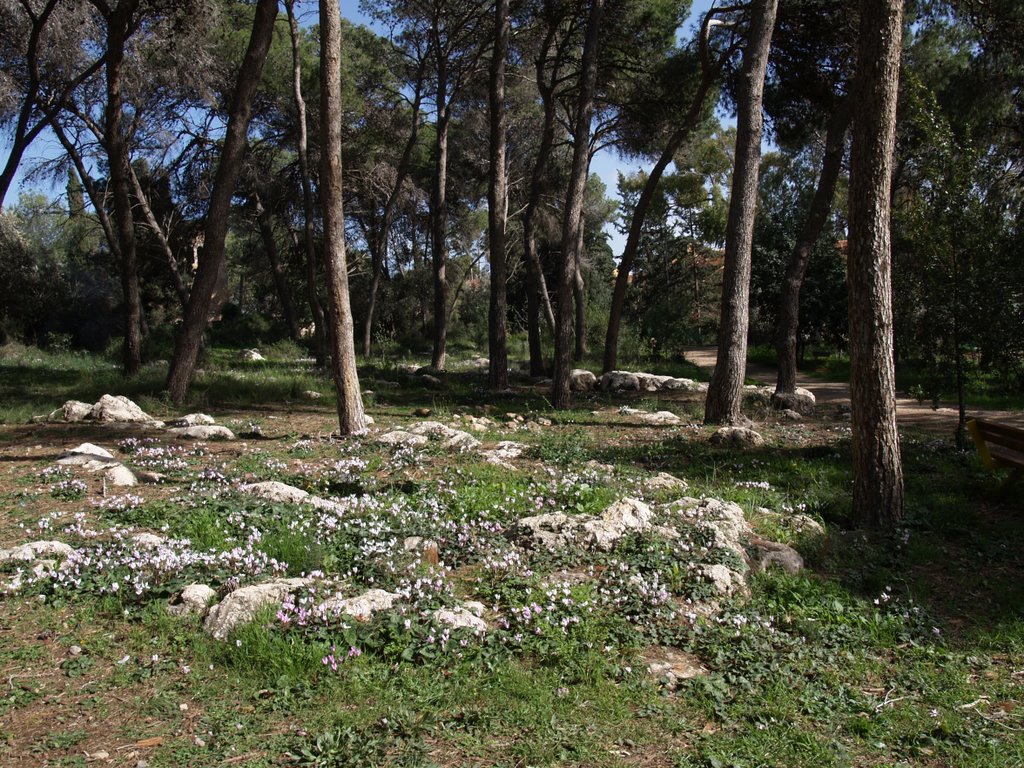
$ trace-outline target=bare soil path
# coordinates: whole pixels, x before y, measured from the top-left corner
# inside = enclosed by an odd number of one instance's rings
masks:
[[[955,403],[941,403],[937,409],[928,404],[921,404],[915,399],[897,394],[897,416],[899,424],[952,434],[956,429],[958,414]],[[819,404],[836,406],[850,403],[849,383],[828,381],[800,372],[797,377],[798,385],[812,391]],[[1024,411],[991,410],[967,406],[967,419],[977,417],[1010,424],[1024,428]],[[683,349],[686,360],[702,368],[713,370],[717,360],[717,347],[688,347]],[[772,386],[776,383],[777,369],[773,366],[747,362],[746,378]]]

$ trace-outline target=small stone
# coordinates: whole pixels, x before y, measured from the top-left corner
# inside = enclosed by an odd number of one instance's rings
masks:
[[[97,761],[107,761],[110,757],[109,753],[105,750],[98,750],[91,753],[90,756],[92,760]]]
[[[308,400],[316,400],[321,399],[322,395],[320,392],[313,390],[306,390],[301,393],[302,398]]]
[[[711,443],[715,445],[724,446],[729,445],[746,448],[755,447],[760,447],[764,445],[764,438],[756,431],[747,427],[725,426],[716,431],[711,438]]]
[[[134,473],[127,467],[122,464],[116,464],[106,469],[104,473],[104,477],[107,483],[114,486],[123,487],[131,487],[137,485],[138,481]]]
[[[215,424],[215,419],[209,415],[201,413],[191,413],[168,422],[168,426],[174,428],[200,426],[210,426]]]
[[[416,446],[425,445],[429,439],[426,435],[420,435],[401,430],[394,430],[378,436],[376,442],[386,445],[399,446]]]
[[[142,532],[131,535],[131,541],[140,547],[155,548],[164,544],[164,538],[158,535],[146,532]]]
[[[258,349],[248,349],[242,351],[241,357],[243,361],[252,362],[259,362],[267,360]]]
[[[71,656],[78,656],[82,654],[84,650],[80,646],[76,645],[71,645],[68,650]]]
[[[432,413],[432,409],[424,407],[419,407],[414,410],[413,413],[414,416],[422,418],[429,417]]]

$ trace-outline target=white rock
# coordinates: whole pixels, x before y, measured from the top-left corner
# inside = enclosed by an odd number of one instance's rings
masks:
[[[415,424],[408,428],[407,432],[417,435],[422,435],[434,440],[442,440],[449,439],[460,432],[437,421],[423,421]]]
[[[394,430],[378,436],[375,441],[384,445],[399,446],[420,446],[426,444],[429,439],[426,435],[421,435],[402,430]]]
[[[204,624],[205,631],[218,640],[225,640],[235,628],[252,620],[258,611],[265,607],[279,605],[291,594],[298,589],[313,583],[311,578],[288,578],[240,588],[232,592],[219,603],[211,608]]]
[[[632,532],[641,532],[650,528],[653,513],[647,505],[636,499],[626,498],[612,504],[602,512],[600,518],[586,520],[581,527],[587,540],[600,550],[608,551],[622,538]]]
[[[472,611],[463,606],[453,608],[444,608],[433,612],[432,616],[439,624],[445,624],[454,628],[465,628],[473,630],[477,635],[487,631],[487,623]]]
[[[390,609],[396,601],[400,599],[400,595],[380,589],[373,588],[358,596],[350,598],[333,597],[325,601],[321,606],[324,610],[337,616],[344,614],[351,616],[360,621],[367,621],[377,612]]]
[[[242,351],[241,356],[242,360],[250,362],[256,362],[265,361],[266,358],[262,355],[258,349],[248,349]]]
[[[48,415],[48,421],[79,422],[89,417],[93,408],[92,404],[74,400],[70,400],[65,402],[61,408],[55,410]]]
[[[320,399],[323,395],[319,392],[314,390],[306,390],[301,393],[301,395],[304,399],[311,400],[316,400]]]
[[[804,562],[802,556],[793,548],[788,545],[763,539],[759,537],[754,537],[747,548],[748,558],[751,563],[752,570],[765,571],[773,567],[779,567],[791,574],[796,574],[804,568]]]
[[[646,663],[649,674],[673,687],[683,680],[689,679],[709,674],[708,670],[695,655],[671,647],[654,647],[644,652],[641,656],[642,660]]]
[[[724,565],[720,564],[706,565],[699,566],[698,570],[701,574],[714,588],[717,593],[724,595],[729,595],[733,593],[738,585],[734,584],[733,572]]]
[[[201,413],[192,413],[170,421],[166,424],[170,427],[174,428],[200,426],[210,426],[215,424],[215,419],[209,415]]]
[[[298,504],[308,500],[311,495],[303,490],[278,481],[266,481],[242,485],[238,488],[239,492],[275,503]]]
[[[492,448],[480,451],[486,460],[492,463],[503,463],[516,458],[520,457],[526,446],[520,443],[512,441],[501,441]]]
[[[131,535],[130,540],[140,547],[156,548],[164,544],[165,539],[158,535],[146,532],[142,532]]]
[[[518,526],[528,533],[529,537],[549,550],[559,549],[574,541],[575,520],[564,513],[554,512],[523,518],[518,521]]]
[[[685,480],[678,478],[671,474],[665,472],[661,472],[653,477],[644,480],[643,484],[644,490],[653,491],[669,490],[685,492],[688,488],[688,484]]]
[[[137,485],[138,481],[134,473],[127,467],[119,463],[107,468],[104,473],[104,477],[107,483],[114,486],[123,487],[131,487]]]
[[[173,602],[167,606],[167,611],[174,615],[196,615],[203,616],[207,613],[208,607],[216,596],[216,591],[207,585],[203,584],[191,584],[186,586]]]
[[[209,440],[233,440],[237,438],[231,430],[226,427],[218,425],[199,425],[197,426],[173,428],[168,430],[168,433],[180,439]]]
[[[141,409],[136,403],[124,396],[113,396],[105,393],[93,406],[89,418],[102,422],[131,423],[142,423],[152,425],[162,424]]]
[[[81,466],[91,462],[98,462],[103,466],[109,466],[117,463],[113,456],[108,450],[90,443],[84,443],[65,452],[57,459],[57,463],[62,465]]]
[[[644,413],[639,416],[639,420],[644,423],[650,425],[677,425],[681,423],[681,419],[674,413],[667,411],[658,411],[651,413]]]
[[[0,564],[9,560],[31,562],[42,558],[53,557],[65,558],[73,552],[74,548],[62,542],[50,540],[41,540],[24,544],[9,550],[0,550]]]
[[[759,447],[764,445],[764,438],[755,430],[744,427],[739,427],[725,426],[717,430],[711,437],[711,443],[717,445],[731,445],[739,447]]]
[[[591,371],[583,369],[573,369],[570,373],[570,387],[573,392],[581,392],[590,391],[596,389],[598,384],[598,379]]]
[[[474,450],[480,446],[480,441],[468,433],[463,431],[453,430],[455,434],[451,435],[442,445],[444,449],[462,452]]]
[[[622,391],[638,391],[640,388],[640,384],[636,374],[625,371],[611,371],[603,374],[600,381],[600,386],[603,391],[613,392]]]

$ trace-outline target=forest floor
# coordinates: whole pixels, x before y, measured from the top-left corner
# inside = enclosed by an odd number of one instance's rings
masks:
[[[714,445],[697,395],[580,395],[571,411],[551,411],[544,390],[523,383],[502,397],[487,394],[484,375],[468,367],[442,375],[437,386],[394,364],[362,369],[368,411],[377,422],[365,437],[339,439],[330,382],[302,360],[239,363],[233,353],[215,354],[195,383],[191,408],[177,409],[157,397],[160,368],[124,383],[105,362],[28,351],[0,358],[0,549],[46,539],[71,546],[66,554],[0,563],[0,762],[6,766],[521,766],[1024,766],[1024,492],[983,468],[973,451],[958,451],[947,431],[900,419],[908,502],[906,523],[886,534],[860,530],[851,509],[849,426],[829,403],[800,423],[763,410],[749,411],[766,443],[757,449]],[[27,422],[26,413],[45,414],[71,397],[92,402],[105,392],[127,394],[164,421],[200,407],[236,433],[234,440],[184,441],[156,426]],[[169,612],[186,584],[207,583],[223,606],[242,588],[285,578],[308,578],[218,639],[201,616]],[[159,472],[162,481],[120,489],[84,467],[56,464],[61,454],[87,441],[104,448],[133,472]],[[754,554],[770,540],[802,554],[804,569],[758,571]],[[326,610],[326,600],[380,597],[388,592],[391,606],[370,614]],[[253,494],[253,483],[280,482],[301,493],[275,500]],[[614,541],[597,539],[623,499],[631,499]],[[676,424],[651,426],[642,417],[661,410],[676,414]],[[427,440],[387,443],[398,431],[420,430]],[[550,513],[539,534],[522,521]],[[480,442],[447,443],[456,431]]]
[[[897,394],[897,418],[901,425],[950,434],[955,432],[958,420],[958,411],[956,403],[942,402],[935,407],[904,394]],[[849,384],[845,382],[830,381],[800,371],[797,376],[798,386],[803,387],[814,393],[818,402],[824,405],[848,404],[850,400]],[[966,419],[983,418],[1010,424],[1024,428],[1024,411],[994,409],[967,404]],[[712,346],[685,347],[684,354],[687,361],[710,372],[714,370],[717,360],[717,348]],[[746,372],[746,379],[772,386],[776,383],[777,367],[748,361]]]

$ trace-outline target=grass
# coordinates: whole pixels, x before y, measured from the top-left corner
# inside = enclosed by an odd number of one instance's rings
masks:
[[[493,428],[484,439],[521,441],[528,449],[510,468],[430,445],[407,456],[367,440],[332,441],[333,405],[326,399],[282,409],[275,397],[313,374],[274,360],[258,369],[261,385],[210,403],[221,421],[258,419],[277,439],[175,450],[157,435],[109,434],[74,425],[6,426],[1,433],[0,540],[7,546],[36,538],[61,538],[87,549],[105,541],[104,566],[72,590],[39,584],[0,599],[0,763],[13,766],[82,764],[99,750],[151,765],[352,766],[676,766],[1023,765],[1024,557],[1013,544],[1024,536],[1020,489],[1003,489],[975,458],[928,434],[902,434],[909,514],[903,526],[887,534],[858,530],[850,508],[850,445],[843,422],[765,423],[766,448],[744,451],[709,446],[705,427],[641,428],[596,393],[572,411],[553,413],[528,389],[491,407],[555,422],[538,430]],[[725,561],[696,537],[675,541],[653,532],[628,537],[609,553],[570,548],[554,554],[522,548],[513,530],[517,519],[544,511],[596,515],[622,496],[645,496],[664,523],[664,504],[683,492],[647,491],[646,479],[663,470],[689,481],[688,494],[738,502],[761,535],[795,544],[810,567],[794,575],[776,571],[751,576],[749,594],[721,600],[709,619],[670,618],[668,608],[708,597],[707,586],[686,564]],[[210,583],[222,596],[236,584],[267,579],[274,560],[288,576],[321,569],[346,596],[370,587],[409,592],[407,613],[380,613],[369,621],[285,623],[271,607],[222,643],[207,636],[198,618],[168,614],[165,601],[191,580]],[[131,391],[98,361],[73,357],[33,363],[29,353],[0,368],[8,424],[74,396]],[[95,480],[83,473],[84,498],[54,498],[41,473],[61,445],[86,438],[117,449],[139,468],[165,462],[169,485],[140,487],[138,503],[113,493],[101,501]],[[442,391],[401,383],[371,406],[379,425],[408,425],[413,407],[434,407],[441,419],[488,405],[480,373],[450,374]],[[277,479],[338,500],[343,513],[259,501],[234,491],[232,482]],[[669,689],[647,674],[641,654],[651,647],[671,647],[694,654],[710,672]],[[464,599],[483,600],[492,627],[484,637],[455,631],[443,646],[429,613]],[[126,544],[122,562],[113,525],[185,539],[158,574]],[[408,535],[438,542],[443,567],[402,543]],[[233,382],[230,355],[214,350],[210,374]],[[798,511],[826,524],[825,538],[789,524]],[[665,604],[637,587],[656,578],[672,599]],[[582,575],[552,597],[548,593],[557,574]],[[683,413],[700,411],[693,402],[648,403]],[[147,573],[141,595],[128,588],[139,571]],[[75,530],[62,528],[76,513],[83,516]],[[0,565],[0,582],[14,573],[11,565]],[[52,392],[40,369],[52,365]],[[33,375],[16,380],[19,365]]]

